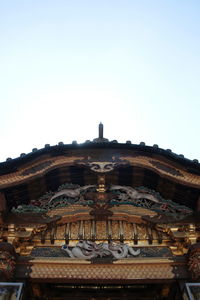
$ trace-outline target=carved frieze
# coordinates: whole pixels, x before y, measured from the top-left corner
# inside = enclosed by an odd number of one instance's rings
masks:
[[[32,200],[29,205],[21,205],[11,210],[15,213],[36,212],[40,212],[44,213],[61,207],[66,207],[73,204],[77,204],[92,207],[96,215],[98,215],[98,210],[101,210],[100,215],[103,215],[102,208],[105,212],[104,215],[107,216],[111,215],[107,208],[126,204],[131,205],[135,207],[139,207],[153,211],[159,214],[172,217],[175,219],[179,220],[193,213],[193,211],[187,207],[162,198],[160,194],[145,187],[136,187],[111,185],[105,188],[105,191],[99,191],[99,185],[90,185],[82,186],[70,184],[65,185],[60,187],[57,192],[52,193],[52,192],[46,194],[38,200]]]
[[[74,247],[70,247],[67,245],[63,245],[61,249],[67,253],[69,257],[74,258],[78,258],[87,259],[109,257],[116,259],[120,259],[137,256],[140,254],[140,249],[135,250],[127,244],[106,243],[102,243],[98,244],[94,242],[86,240],[80,240]]]
[[[166,247],[153,247],[149,246],[151,247],[130,247],[134,250],[140,250],[140,252],[137,256],[133,256],[129,253],[128,252],[129,258],[135,258],[133,257],[142,258],[160,258],[158,257],[167,258],[172,258],[173,256],[172,252],[171,252],[170,248]],[[65,251],[63,251],[62,247],[46,247],[42,246],[44,247],[36,247],[32,250],[31,255],[31,257],[36,258],[41,258],[50,257],[55,258],[53,257],[60,258],[70,258],[70,255]],[[69,244],[68,247],[69,251],[73,251],[71,250],[77,245],[73,245]],[[112,254],[110,254],[110,257],[112,257]],[[115,245],[121,245],[119,244],[115,243],[117,244]],[[100,259],[100,254],[99,257]]]

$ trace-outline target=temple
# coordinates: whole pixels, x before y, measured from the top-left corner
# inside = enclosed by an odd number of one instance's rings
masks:
[[[200,165],[197,159],[192,161],[174,153],[170,150],[159,149],[158,145],[147,146],[142,142],[138,145],[127,142],[122,144],[105,138],[103,132],[103,124],[99,124],[99,136],[94,140],[79,144],[75,141],[67,145],[61,142],[55,146],[46,145],[42,150],[33,149],[32,153],[26,154],[22,153],[20,157],[15,159],[8,158],[0,167],[0,299],[57,300],[72,299],[94,300],[157,299],[200,299],[200,217]]]

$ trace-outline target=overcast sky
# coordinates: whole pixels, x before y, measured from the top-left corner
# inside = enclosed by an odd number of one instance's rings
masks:
[[[74,139],[81,143],[97,137],[97,128],[100,121],[104,123],[105,137],[123,142],[130,140],[134,143],[144,142],[148,145],[158,144],[160,148],[169,149],[190,159],[200,159],[200,124],[199,120],[200,110],[200,1],[176,0],[158,1],[150,0],[126,1],[108,0],[104,1],[66,0],[7,0],[0,3],[0,120],[0,161],[5,161],[7,157],[17,158],[22,152],[29,153],[34,148],[42,148],[47,143],[54,145],[61,141],[71,143]]]

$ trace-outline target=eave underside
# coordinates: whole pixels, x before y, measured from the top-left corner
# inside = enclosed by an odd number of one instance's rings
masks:
[[[190,208],[195,209],[200,192],[200,188],[186,185],[171,178],[166,177],[146,168],[137,166],[129,166],[127,167],[121,167],[114,171],[106,175],[106,182],[110,185],[122,185],[135,187],[144,186],[155,191],[159,192],[162,197],[166,199],[169,199],[178,203],[189,207]],[[58,167],[45,173],[42,177],[37,177],[26,180],[23,184],[19,184],[1,189],[5,195],[7,202],[8,210],[21,204],[28,204],[30,200],[37,199],[49,191],[55,192],[61,184],[69,183],[78,184],[82,186],[90,184],[96,184],[98,175],[91,173],[87,168],[75,166],[66,166]]]

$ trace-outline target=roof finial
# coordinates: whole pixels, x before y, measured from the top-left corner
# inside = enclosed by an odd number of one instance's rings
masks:
[[[102,123],[100,121],[99,125],[98,130],[99,128],[99,134],[98,138],[96,138],[92,141],[96,143],[109,142],[109,140],[105,138],[104,139],[103,133],[103,129],[104,127]]]
[[[100,121],[99,128],[99,139],[103,139],[103,125]]]

